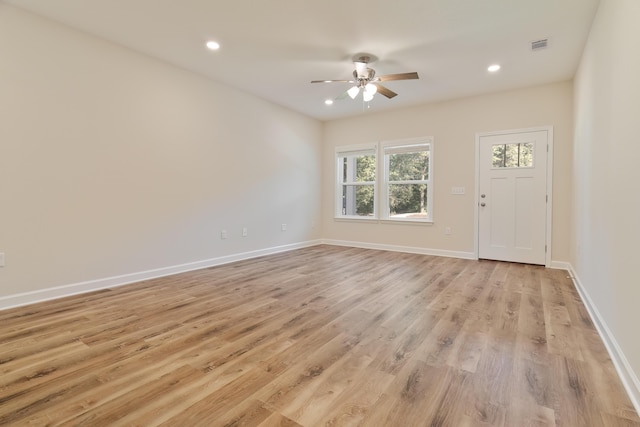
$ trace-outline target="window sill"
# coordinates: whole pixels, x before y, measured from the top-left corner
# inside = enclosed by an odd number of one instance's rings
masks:
[[[379,220],[378,218],[372,217],[358,217],[356,216],[352,217],[346,216],[344,217],[334,217],[335,222],[336,221],[353,222],[378,222]]]
[[[365,222],[383,224],[389,224],[412,225],[420,225],[431,226],[434,224],[433,220],[427,220],[405,219],[381,219],[377,218],[357,217],[334,217],[334,221],[341,222]]]
[[[402,224],[406,225],[409,224],[424,225],[428,225],[430,226],[434,224],[433,220],[427,220],[407,219],[380,219],[379,222],[387,224]]]

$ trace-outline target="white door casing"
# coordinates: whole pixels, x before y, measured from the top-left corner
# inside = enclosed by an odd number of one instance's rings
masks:
[[[499,132],[478,135],[476,145],[477,166],[476,253],[477,258],[545,265],[550,265],[550,255],[547,250],[550,245],[550,182],[551,144],[552,136],[550,128],[540,128]]]

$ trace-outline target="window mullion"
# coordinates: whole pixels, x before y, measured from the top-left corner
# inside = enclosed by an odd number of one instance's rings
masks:
[[[374,181],[354,181],[350,182],[343,182],[342,185],[354,186],[369,185],[374,185],[377,183]]]

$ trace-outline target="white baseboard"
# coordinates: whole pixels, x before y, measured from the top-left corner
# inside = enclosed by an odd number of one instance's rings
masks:
[[[571,269],[571,265],[569,262],[559,261],[551,261],[549,268],[556,269],[558,269],[570,271]]]
[[[128,274],[99,279],[23,293],[0,297],[0,310],[26,305],[107,288],[111,288],[137,282],[220,265],[229,263],[298,249],[318,245],[322,241],[316,240],[252,251],[172,266]]]
[[[454,251],[435,249],[393,245],[382,244],[361,242],[348,241],[327,239],[323,239],[320,243],[330,245],[352,247],[369,249],[390,251],[429,255],[455,258],[472,259],[476,259],[473,252]]]
[[[620,378],[624,386],[637,413],[640,414],[640,381],[617,342],[613,334],[600,314],[596,306],[578,277],[572,265],[570,263],[568,270],[574,282],[582,300],[585,305],[596,328],[612,360]]]

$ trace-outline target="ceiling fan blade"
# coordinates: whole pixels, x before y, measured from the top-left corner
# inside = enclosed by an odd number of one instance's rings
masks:
[[[354,62],[357,77],[360,78],[367,78],[368,76],[367,63],[365,62]]]
[[[378,76],[376,80],[384,82],[387,81],[404,80],[415,79],[419,79],[418,73],[416,72],[410,72],[408,73],[390,74],[388,75]]]
[[[354,83],[354,81],[352,80],[313,80],[315,81],[311,81],[311,83],[333,83],[337,82],[348,83]]]
[[[398,95],[394,92],[378,83],[373,83],[377,88],[377,93],[379,93],[390,99]]]

